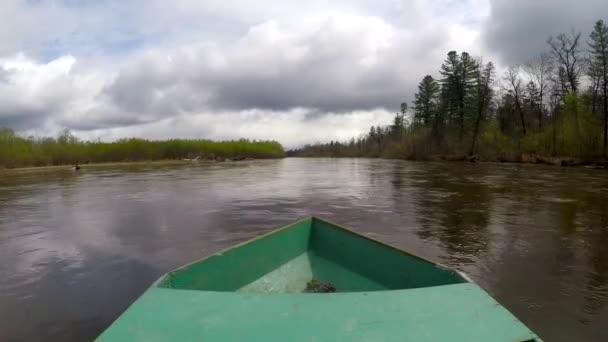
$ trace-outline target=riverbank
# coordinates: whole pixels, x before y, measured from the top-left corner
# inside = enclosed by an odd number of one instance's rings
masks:
[[[280,158],[284,156],[284,150],[281,144],[275,141],[263,141],[242,139],[238,140],[216,141],[197,139],[150,140],[135,138],[117,140],[113,142],[91,141],[83,141],[66,131],[57,138],[41,138],[20,136],[10,129],[0,128],[0,168],[16,168],[64,165],[141,161],[192,160],[237,160],[249,158],[261,159],[270,158]]]
[[[413,158],[414,157],[398,158],[375,157],[339,156],[290,156],[297,158],[364,158],[394,160],[422,161],[443,162],[496,163],[530,164],[547,165],[567,167],[584,167],[594,169],[608,169],[608,159],[585,159],[569,157],[551,157],[529,154],[524,154],[517,158],[489,158],[478,155],[452,154],[435,154],[423,157]]]
[[[550,157],[532,154],[523,154],[517,158],[484,158],[483,156],[475,155],[433,155],[421,160],[436,161],[454,161],[477,162],[510,163],[540,164],[545,165],[549,165],[569,167],[584,167],[601,169],[608,168],[608,160],[604,159],[585,159],[569,157]]]
[[[233,162],[251,160],[255,160],[255,158],[237,158],[235,159],[192,159],[170,160],[131,161],[107,162],[79,164],[80,169],[95,168],[130,166],[165,166],[203,164],[213,164],[227,162]],[[64,165],[34,166],[11,168],[0,168],[0,173],[31,172],[45,171],[66,170],[70,170],[74,169],[74,165],[66,164]]]

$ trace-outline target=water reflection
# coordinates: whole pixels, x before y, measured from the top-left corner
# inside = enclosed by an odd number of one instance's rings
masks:
[[[419,177],[426,182],[415,182],[419,178],[414,177],[412,185],[416,190],[415,198],[417,202],[416,210],[419,226],[417,233],[422,239],[436,238],[440,241],[451,259],[455,262],[473,262],[475,257],[484,252],[488,245],[489,239],[487,228],[489,224],[492,208],[493,197],[489,187],[485,184],[478,181],[478,170],[465,168],[459,172],[448,172],[442,165],[438,165]]]
[[[354,159],[288,159],[284,160],[166,166],[129,165],[40,172],[3,172],[0,178],[0,326],[0,340],[90,340],[97,335],[158,276],[172,268],[307,215],[316,214],[421,255],[466,271],[496,298],[548,341],[608,340],[608,226],[608,178],[604,171],[518,165],[451,163],[416,163],[397,161]]]

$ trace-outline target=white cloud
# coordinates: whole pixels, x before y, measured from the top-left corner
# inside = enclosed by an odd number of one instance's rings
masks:
[[[64,114],[80,112],[82,106],[87,104],[99,89],[99,80],[90,74],[74,74],[73,70],[77,59],[68,55],[51,61],[47,63],[40,63],[21,54],[6,58],[0,58],[0,122],[19,129],[30,127],[37,128],[42,126]]]
[[[392,112],[404,100],[411,100],[417,84],[425,74],[435,74],[448,50],[455,49],[480,54],[477,25],[486,10],[472,11],[470,6],[484,6],[484,0],[468,0],[465,5],[451,1],[385,1],[377,3],[337,1],[330,4],[315,0],[295,3],[271,1],[227,3],[223,1],[197,1],[175,0],[170,5],[163,1],[108,1],[105,6],[94,4],[67,5],[61,1],[42,1],[33,5],[11,2],[0,17],[15,25],[15,34],[0,45],[0,70],[0,124],[39,134],[52,133],[63,127],[71,128],[82,136],[108,139],[129,136],[157,138],[178,137],[236,138],[240,137],[276,139],[289,146],[310,142],[343,139],[367,130],[371,124],[388,123]]]
[[[224,139],[236,139],[245,138],[261,140],[276,140],[282,142],[286,148],[294,148],[308,143],[321,142],[328,142],[332,140],[345,141],[367,132],[371,125],[384,125],[391,121],[394,114],[385,110],[356,111],[345,114],[330,113],[320,116],[311,115],[309,110],[301,108],[296,108],[291,110],[278,112],[263,110],[227,111],[219,113],[203,113],[169,118],[151,123],[127,127],[93,130],[80,132],[80,135],[88,139],[112,140],[130,136],[144,136],[154,139],[166,139],[175,137],[175,131],[180,132],[180,137],[191,138]]]

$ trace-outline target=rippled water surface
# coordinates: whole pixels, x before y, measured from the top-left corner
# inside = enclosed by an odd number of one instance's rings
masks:
[[[0,341],[84,341],[94,339],[153,281],[170,269],[308,215],[316,215],[350,227],[362,233],[464,271],[547,341],[608,341],[608,171],[507,164],[431,163],[357,159],[291,159],[169,166],[126,166],[84,167],[81,171],[61,170],[0,172]]]

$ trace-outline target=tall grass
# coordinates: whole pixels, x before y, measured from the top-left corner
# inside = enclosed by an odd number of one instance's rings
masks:
[[[0,168],[9,168],[35,166],[66,165],[70,164],[94,162],[115,162],[165,160],[199,157],[205,159],[228,158],[279,158],[284,156],[284,148],[276,141],[255,141],[246,139],[227,141],[219,141],[188,139],[174,139],[163,141],[158,141],[133,138],[120,140],[113,142],[81,141],[67,132],[56,138],[41,138],[23,137],[6,128],[0,128]]]

